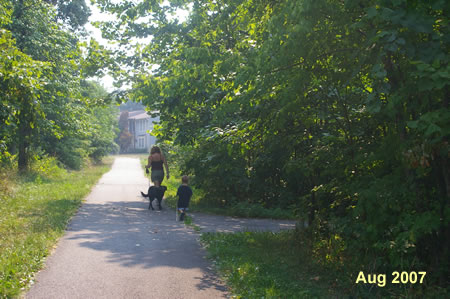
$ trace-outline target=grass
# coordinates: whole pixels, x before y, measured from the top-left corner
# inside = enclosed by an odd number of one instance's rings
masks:
[[[201,228],[197,225],[194,224],[191,216],[187,215],[186,215],[184,219],[184,224],[187,226],[191,227],[196,232],[200,232],[201,230]]]
[[[58,167],[55,161],[51,159],[47,159],[37,162],[30,173],[21,176],[16,173],[4,172],[0,175],[2,180],[0,188],[0,298],[18,297],[23,290],[32,282],[35,272],[41,269],[44,261],[57,241],[62,235],[68,223],[82,202],[83,198],[90,192],[92,186],[97,182],[101,175],[110,169],[113,159],[108,157],[101,165],[89,166],[80,171],[66,171]]]
[[[225,280],[236,298],[342,298],[343,291],[341,286],[342,282],[337,279],[338,275],[329,269],[316,264],[305,251],[303,246],[293,230],[278,233],[264,232],[243,232],[231,234],[223,233],[206,233],[201,235],[201,241],[208,250],[208,254]]]
[[[201,241],[207,250],[208,256],[213,262],[219,273],[227,283],[234,298],[404,298],[450,298],[448,288],[443,288],[432,285],[416,283],[408,283],[392,284],[392,273],[386,273],[386,286],[378,286],[374,283],[355,283],[359,272],[363,271],[366,276],[374,273],[368,270],[359,260],[355,259],[348,253],[341,253],[333,252],[339,244],[335,245],[329,244],[330,248],[319,248],[308,231],[300,230],[292,230],[277,233],[267,232],[209,233],[201,234]],[[412,270],[401,269],[408,272]]]

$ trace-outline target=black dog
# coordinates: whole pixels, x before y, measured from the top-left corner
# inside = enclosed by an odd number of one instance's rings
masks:
[[[154,210],[152,203],[154,199],[157,199],[158,203],[158,207],[160,211],[162,209],[161,204],[164,194],[167,189],[167,187],[165,186],[150,186],[147,194],[141,192],[141,195],[144,197],[148,197],[150,202],[149,204],[149,208],[147,209],[151,209]]]

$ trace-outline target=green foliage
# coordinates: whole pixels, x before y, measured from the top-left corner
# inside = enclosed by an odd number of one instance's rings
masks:
[[[371,273],[402,269],[432,269],[431,284],[448,285],[449,269],[448,255],[450,226],[449,209],[450,186],[449,161],[449,60],[448,1],[359,1],[312,0],[292,1],[219,1],[201,0],[197,1],[172,1],[160,4],[146,1],[123,1],[119,6],[109,1],[98,1],[103,9],[121,16],[119,22],[99,24],[110,38],[127,41],[134,37],[152,37],[152,43],[136,46],[136,56],[125,59],[119,50],[116,60],[128,66],[141,66],[127,78],[133,85],[129,97],[161,112],[161,123],[156,133],[161,141],[171,142],[180,149],[181,171],[195,177],[193,183],[207,193],[203,202],[225,207],[256,204],[266,209],[293,209],[301,220],[307,220],[318,236],[317,243],[338,234],[361,268],[370,266]],[[171,12],[187,6],[191,11],[184,23],[168,16]],[[123,71],[115,71],[120,82],[127,79]],[[151,16],[151,20],[144,24],[138,19]]]
[[[46,114],[46,119],[41,121],[39,127],[42,132],[37,141],[39,146],[46,152],[58,157],[59,160],[68,167],[74,169],[79,169],[84,165],[88,158],[98,161],[103,157],[111,153],[117,152],[117,146],[114,141],[117,131],[117,118],[118,109],[106,100],[108,94],[98,83],[89,81],[83,81],[80,96],[84,100],[62,98],[48,106],[49,109]]]
[[[39,180],[43,179],[49,181],[53,179],[60,179],[67,175],[67,171],[61,167],[60,162],[54,157],[41,156],[41,157],[37,156],[35,162],[34,160],[31,166],[30,173],[40,177]]]
[[[36,61],[19,49],[13,36],[12,32],[4,28],[12,23],[11,16],[12,12],[6,1],[1,3],[3,11],[0,32],[0,86],[1,84],[0,101],[1,106],[0,115],[1,126],[0,129],[0,149],[2,156],[2,162],[9,160],[12,154],[9,149],[11,143],[18,143],[22,150],[30,141],[29,132],[35,124],[35,120],[34,113],[40,111],[38,103],[45,83],[45,78],[42,77],[44,73],[49,70],[49,64],[45,62]],[[17,138],[19,138],[20,142],[16,142]],[[22,156],[23,158],[23,151],[21,151]]]
[[[106,64],[108,53],[93,40],[84,58],[78,39],[81,33],[78,29],[86,22],[89,12],[84,1],[25,1],[0,1],[0,83],[1,87],[0,140],[1,163],[13,163],[16,156],[19,169],[29,170],[31,156],[39,153],[58,157],[67,167],[79,169],[87,157],[97,160],[115,150],[116,146],[113,141],[115,134],[115,111],[107,100],[107,93],[98,86],[96,90],[91,86],[95,83],[84,82],[85,76],[98,74],[97,69],[102,56]],[[71,26],[71,31],[66,25]]]
[[[262,207],[260,204],[252,204],[245,202],[239,202],[234,205],[225,209],[215,209],[214,211],[218,213],[218,214],[225,213],[229,215],[237,216],[241,217],[260,218],[285,219],[296,219],[295,215],[289,210],[278,208],[274,208],[270,209]]]
[[[73,0],[69,1],[63,0],[45,0],[50,3],[57,4],[58,12],[58,18],[64,21],[68,24],[74,29],[78,29],[87,23],[90,13],[90,11],[86,3],[86,0]]]
[[[119,146],[114,141],[115,138],[119,131],[117,118],[118,114],[118,109],[114,104],[107,102],[108,94],[104,88],[97,83],[93,82],[85,82],[91,91],[86,90],[86,97],[95,105],[90,105],[88,110],[84,113],[85,121],[89,124],[87,138],[89,142],[89,157],[98,163],[104,157],[112,153],[114,154],[119,152]]]
[[[95,40],[91,38],[89,45],[87,48],[86,58],[85,56],[82,60],[82,72],[84,77],[103,76],[105,67],[112,63],[109,59],[111,53],[107,50]],[[82,46],[87,46],[86,42]]]
[[[239,298],[267,297],[272,298],[345,298],[349,297],[366,298],[445,298],[449,292],[442,288],[429,285],[425,288],[420,283],[402,289],[396,284],[391,283],[390,275],[387,275],[385,287],[375,287],[371,284],[354,283],[360,270],[366,273],[376,273],[373,268],[362,269],[360,264],[352,262],[354,255],[346,256],[341,254],[345,249],[345,242],[338,236],[331,236],[327,241],[315,234],[312,229],[293,231],[284,231],[279,233],[263,232],[244,232],[232,234],[226,233],[206,233],[201,235],[201,241],[208,251],[208,255],[221,275],[227,282],[233,294]]]

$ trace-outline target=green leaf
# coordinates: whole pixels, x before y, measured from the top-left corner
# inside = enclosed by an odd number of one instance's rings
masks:
[[[370,18],[372,18],[376,16],[377,14],[378,13],[376,8],[374,7],[369,7],[367,10],[367,16]]]
[[[417,129],[419,124],[419,121],[407,121],[407,125],[408,127],[413,129]]]
[[[428,137],[434,134],[435,133],[441,133],[442,131],[442,129],[438,126],[436,124],[430,123],[432,124],[429,124],[425,132],[425,136],[429,136]]]

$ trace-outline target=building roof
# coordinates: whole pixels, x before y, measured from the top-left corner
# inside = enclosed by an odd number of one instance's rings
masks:
[[[128,117],[128,119],[136,120],[143,119],[147,119],[154,118],[145,111],[143,110],[139,110],[135,111],[130,111]],[[159,111],[152,111],[148,113],[152,113],[151,114],[159,113]]]
[[[137,110],[135,111],[130,111],[128,115],[128,118],[135,118],[137,116],[141,116],[142,119],[142,115],[147,115],[146,111],[144,110]]]
[[[132,119],[136,120],[141,119],[149,119],[152,117],[149,115],[144,111],[144,112],[131,116],[130,115],[128,119]]]

